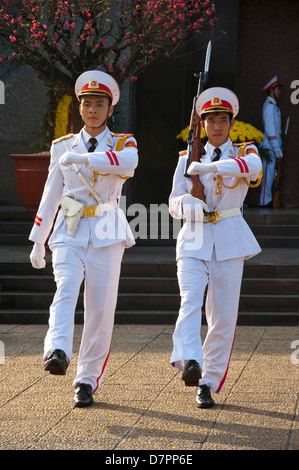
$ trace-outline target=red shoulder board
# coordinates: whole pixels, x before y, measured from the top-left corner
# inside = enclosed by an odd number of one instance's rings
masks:
[[[133,137],[133,134],[116,133],[115,133],[112,133],[112,136],[121,137],[126,137],[124,136],[129,137]]]
[[[187,150],[183,150],[185,151],[180,151],[179,154],[179,156],[182,156],[187,154]]]
[[[237,147],[241,146],[246,145],[254,144],[254,141],[249,141],[251,142],[236,143],[233,144],[233,146]]]

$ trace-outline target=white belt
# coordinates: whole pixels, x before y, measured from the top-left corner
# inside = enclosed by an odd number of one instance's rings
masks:
[[[241,210],[240,208],[230,208],[232,209],[228,209],[219,211],[215,211],[207,213],[208,214],[204,216],[203,221],[205,223],[211,223],[215,224],[219,221],[228,218],[242,215]]]
[[[91,217],[101,215],[104,213],[114,209],[118,207],[119,203],[117,199],[106,202],[100,203],[97,205],[83,207],[83,213],[82,217]]]

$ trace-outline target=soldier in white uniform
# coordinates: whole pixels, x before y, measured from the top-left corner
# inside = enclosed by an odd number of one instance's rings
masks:
[[[108,74],[94,70],[83,73],[76,81],[75,91],[80,103],[79,108],[85,127],[77,135],[68,135],[53,142],[51,148],[51,158],[48,176],[38,211],[29,238],[34,244],[30,257],[33,267],[39,269],[45,267],[45,244],[55,220],[53,231],[48,242],[51,250],[55,280],[57,288],[50,310],[49,326],[44,345],[44,368],[52,374],[64,375],[71,359],[74,327],[74,315],[81,283],[85,279],[84,294],[84,326],[78,359],[77,374],[73,383],[75,390],[75,406],[90,406],[93,402],[93,395],[101,384],[109,355],[117,298],[120,270],[124,249],[134,245],[135,241],[125,216],[119,205],[123,185],[127,178],[132,177],[138,162],[137,144],[133,136],[112,134],[106,124],[119,98],[119,88],[115,80]],[[56,220],[55,216],[60,205]]]
[[[199,115],[208,139],[201,162],[192,162],[187,171],[188,175],[198,175],[204,187],[205,202],[190,195],[192,180],[185,175],[186,153],[181,154],[174,176],[172,190],[169,200],[170,214],[175,218],[185,218],[186,220],[178,236],[176,253],[181,303],[179,314],[173,336],[173,348],[170,363],[183,372],[182,378],[187,386],[199,386],[195,405],[201,408],[213,407],[214,402],[210,390],[219,393],[223,386],[227,373],[234,340],[244,259],[249,258],[260,252],[260,247],[240,212],[251,180],[260,183],[262,166],[256,147],[250,143],[238,146],[234,146],[229,138],[229,133],[234,124],[234,118],[237,114],[239,108],[237,96],[228,89],[216,87],[205,90],[197,99],[196,110]],[[207,334],[203,346],[200,337],[204,293],[208,284],[205,312],[208,326]]]
[[[271,161],[263,160],[263,178],[261,183],[259,205],[263,207],[266,206],[270,207],[272,203],[272,189],[275,176],[276,159],[283,157],[281,130],[281,113],[279,108],[277,105],[277,101],[281,93],[281,86],[278,81],[278,77],[276,75],[267,83],[263,89],[267,92],[267,97],[263,105],[263,109],[264,141],[258,146],[268,150]]]

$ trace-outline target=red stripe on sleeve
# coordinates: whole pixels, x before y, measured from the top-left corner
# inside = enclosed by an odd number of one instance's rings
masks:
[[[110,154],[110,152],[106,152],[106,154],[108,157],[110,161],[110,164],[113,165],[114,165],[114,162]]]
[[[119,166],[119,162],[115,153],[111,151],[111,153],[114,159],[116,165]]]
[[[36,215],[35,219],[40,222],[42,222],[42,218],[41,218]]]
[[[246,172],[250,172],[249,171],[246,161],[242,158],[240,158],[240,160],[243,164]]]
[[[243,172],[244,174],[244,169],[241,161],[237,158],[235,160],[238,164],[240,168],[242,174]]]

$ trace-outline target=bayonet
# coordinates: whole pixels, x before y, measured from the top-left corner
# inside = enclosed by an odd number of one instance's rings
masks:
[[[197,93],[193,100],[193,105],[189,127],[187,142],[188,145],[187,150],[187,156],[185,168],[185,176],[190,177],[187,172],[191,162],[196,161],[200,161],[201,156],[205,153],[203,146],[200,139],[200,121],[199,117],[196,112],[196,103],[198,96],[202,93],[204,84],[207,82],[210,63],[211,51],[211,41],[209,41],[206,52],[205,63],[203,72],[194,75],[199,78],[198,85]],[[199,179],[197,175],[191,176],[193,184],[192,188],[190,192],[193,196],[204,200],[204,195],[203,186]]]

